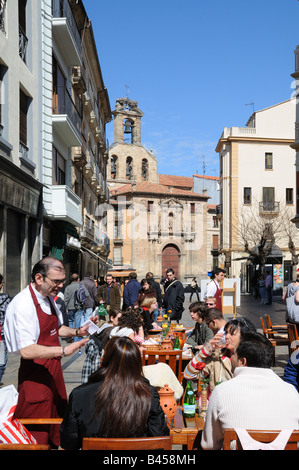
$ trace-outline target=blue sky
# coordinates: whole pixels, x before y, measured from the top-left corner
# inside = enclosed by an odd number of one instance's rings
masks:
[[[295,68],[294,51],[299,41],[299,0],[252,0],[248,2],[237,0],[150,0],[83,0],[88,15],[92,22],[100,62],[105,84],[108,90],[112,111],[117,98],[127,96],[126,84],[129,88],[128,97],[137,101],[144,114],[142,121],[142,143],[148,150],[153,149],[158,162],[158,173],[187,176],[197,173],[202,174],[204,161],[206,175],[219,176],[218,158],[215,148],[225,126],[245,126],[253,108],[249,103],[253,102],[256,111],[289,99],[293,91],[291,74]],[[107,135],[111,145],[113,141],[113,120],[107,127]]]

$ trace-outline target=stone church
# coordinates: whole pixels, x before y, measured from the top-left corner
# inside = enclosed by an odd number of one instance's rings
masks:
[[[148,271],[153,272],[156,279],[164,278],[166,269],[171,267],[183,284],[189,284],[193,277],[206,278],[209,269],[207,239],[208,201],[209,197],[205,194],[200,194],[193,191],[193,178],[157,174],[157,160],[153,152],[146,149],[141,142],[141,120],[144,114],[138,107],[138,103],[126,97],[117,100],[115,109],[112,113],[114,117],[114,143],[110,146],[107,173],[107,178],[110,194],[109,204],[103,210],[102,216],[107,218],[107,228],[110,241],[111,270],[107,271],[119,279],[127,277],[131,271],[135,271],[140,281]]]

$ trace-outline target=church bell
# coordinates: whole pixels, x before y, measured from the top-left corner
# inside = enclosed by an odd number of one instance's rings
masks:
[[[130,134],[131,132],[131,125],[130,121],[126,121],[125,123],[125,127],[124,132],[126,134]]]

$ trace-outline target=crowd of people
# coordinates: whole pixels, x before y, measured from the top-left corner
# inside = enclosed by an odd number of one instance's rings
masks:
[[[151,271],[139,282],[135,273],[131,273],[122,289],[108,273],[104,282],[97,284],[88,272],[82,280],[74,273],[68,286],[62,289],[66,281],[64,265],[57,258],[46,257],[33,267],[31,283],[11,300],[6,294],[0,294],[1,333],[0,354],[0,373],[5,371],[4,353],[11,352],[19,353],[21,357],[18,388],[19,396],[14,418],[63,417],[62,426],[50,426],[28,429],[40,444],[51,444],[52,448],[81,449],[83,437],[135,437],[168,435],[169,431],[152,376],[153,370],[147,375],[142,367],[141,352],[149,330],[157,327],[157,317],[163,310],[169,314],[172,321],[180,322],[184,308],[184,288],[172,269],[168,269],[162,283],[155,282]],[[221,449],[223,444],[223,431],[225,427],[248,429],[299,429],[299,408],[298,363],[290,358],[282,380],[271,369],[274,351],[272,344],[259,332],[248,318],[236,318],[226,322],[219,301],[221,294],[220,284],[224,274],[224,270],[216,270],[206,290],[204,303],[199,300],[190,304],[189,309],[194,326],[187,330],[187,343],[192,348],[193,356],[184,369],[184,379],[194,381],[204,377],[208,384],[208,409],[201,442],[202,449]],[[84,344],[86,356],[82,372],[82,384],[67,395],[61,365],[61,357],[75,354]],[[90,322],[99,326],[97,333],[89,335]],[[64,289],[63,303],[58,301]],[[3,285],[3,278],[0,274],[0,290]],[[101,306],[106,314],[99,315]],[[67,339],[64,347],[61,337]],[[121,407],[118,401],[121,392]]]

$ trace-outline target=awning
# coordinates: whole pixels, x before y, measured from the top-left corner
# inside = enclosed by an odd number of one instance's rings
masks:
[[[98,255],[85,247],[81,246],[81,250],[79,251],[85,251],[90,255],[97,260],[99,260],[108,267],[110,266],[105,259],[102,258]]]
[[[109,269],[107,273],[107,274],[111,274],[114,277],[128,277],[131,272],[135,272],[137,271],[133,269],[125,271],[118,271],[114,269]]]

